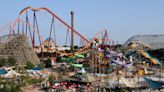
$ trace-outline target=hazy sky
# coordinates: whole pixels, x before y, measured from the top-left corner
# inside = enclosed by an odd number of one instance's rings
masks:
[[[110,39],[112,39],[121,43],[125,42],[127,39],[134,35],[143,34],[164,34],[164,0],[5,0],[1,0],[0,7],[0,28],[2,27],[11,21],[13,21],[18,15],[21,9],[22,9],[28,6],[37,7],[46,7],[50,9],[57,14],[57,15],[70,24],[70,11],[74,11],[75,13],[75,29],[79,31],[81,34],[86,36],[89,38],[93,37],[97,32],[103,29],[107,29],[109,31],[109,35]]]

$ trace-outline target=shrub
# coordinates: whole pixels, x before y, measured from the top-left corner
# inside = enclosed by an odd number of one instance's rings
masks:
[[[26,69],[31,69],[35,67],[35,66],[32,62],[28,61],[26,64]]]
[[[14,57],[9,57],[7,60],[7,62],[8,66],[12,66],[16,65],[16,61]]]
[[[7,60],[3,59],[0,59],[0,67],[6,66],[5,65],[5,61]]]
[[[49,57],[45,62],[45,68],[48,68],[52,66],[51,63],[51,59]]]

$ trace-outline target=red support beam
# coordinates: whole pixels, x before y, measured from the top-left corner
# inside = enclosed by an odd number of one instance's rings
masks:
[[[21,16],[22,14],[27,12],[29,10],[37,11],[44,10],[48,12],[54,17],[57,19],[66,26],[70,29],[72,30],[78,35],[86,41],[89,42],[89,40],[87,39],[79,33],[73,28],[60,18],[54,13],[47,8],[43,7],[39,8],[35,8],[27,7],[23,9],[20,13]]]

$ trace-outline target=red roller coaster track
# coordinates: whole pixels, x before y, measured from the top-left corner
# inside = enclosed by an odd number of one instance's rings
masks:
[[[107,30],[103,30],[97,33],[93,38],[94,39],[89,40],[84,36],[82,35],[73,28],[60,18],[57,15],[47,8],[44,7],[38,8],[27,7],[23,9],[20,13],[17,19],[15,20],[17,21],[12,22],[9,24],[8,25],[8,26],[12,24],[12,30],[10,30],[9,34],[13,33],[14,34],[16,33],[14,29],[16,29],[16,25],[18,26],[17,33],[20,34],[22,33],[27,35],[27,30],[29,30],[29,33],[30,37],[33,47],[35,46],[35,34],[37,34],[39,38],[40,46],[38,47],[42,49],[42,45],[44,44],[45,39],[43,39],[43,38],[40,34],[37,21],[35,13],[39,11],[42,11],[43,10],[49,13],[52,17],[56,19],[69,29],[75,33],[76,35],[80,37],[80,40],[82,40],[87,44],[77,51],[72,53],[72,52],[70,53],[62,52],[55,50],[53,50],[55,52],[66,56],[69,56],[73,54],[80,53],[90,47],[93,41],[97,40],[95,39],[101,40],[101,43],[104,44],[109,42],[108,34]],[[34,11],[34,14],[33,25],[30,24],[27,14],[27,12],[29,12],[30,11]],[[21,30],[24,32],[20,32],[19,26],[20,28],[20,23],[22,23],[23,28],[25,23],[26,27],[26,32],[23,31],[24,29]],[[24,21],[19,18],[23,15],[26,14],[26,20]],[[53,43],[57,46],[60,47],[60,46],[56,44],[58,43]],[[49,45],[48,48],[50,50],[52,50],[51,48]],[[0,31],[4,30],[6,26],[5,27],[0,30]],[[33,30],[30,29],[32,28]]]

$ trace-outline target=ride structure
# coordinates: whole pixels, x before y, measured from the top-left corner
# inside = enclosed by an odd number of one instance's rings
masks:
[[[6,35],[2,37],[0,37],[0,59],[6,59],[10,57],[12,57],[17,61],[16,64],[21,65],[25,65],[27,61],[28,62],[29,61],[35,63],[33,64],[38,64],[40,63],[38,58],[36,54],[29,45],[28,42],[27,37],[26,35],[22,35],[15,34],[11,35]]]
[[[151,56],[147,51],[153,49],[154,49],[154,48],[147,44],[143,42],[138,40],[139,41],[132,41],[129,45],[128,49],[130,50],[128,51],[137,51],[138,52],[143,56],[148,59],[154,64],[156,65],[157,64],[161,65],[161,62],[156,58]]]
[[[47,55],[48,52],[48,57],[56,57],[56,55],[67,56],[72,56],[76,54],[87,52],[88,52],[95,41],[96,41],[100,44],[98,45],[108,45],[109,41],[108,34],[107,30],[102,30],[95,35],[91,40],[89,40],[84,36],[74,29],[73,16],[73,12],[71,13],[72,15],[72,22],[71,26],[64,21],[49,9],[44,7],[38,8],[27,7],[22,10],[21,11],[17,19],[6,26],[4,28],[0,29],[0,32],[4,35],[9,35],[8,41],[9,39],[10,41],[10,35],[16,34],[21,35],[26,35],[29,40],[28,41],[32,48],[39,56],[40,57],[45,57],[45,53]],[[47,30],[47,26],[50,26],[49,30],[48,28]],[[9,30],[7,29],[8,27],[9,29]]]

